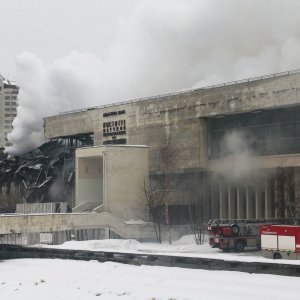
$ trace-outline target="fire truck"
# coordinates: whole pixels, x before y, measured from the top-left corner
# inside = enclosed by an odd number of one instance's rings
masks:
[[[264,224],[280,224],[283,220],[273,219],[213,219],[208,221],[207,229],[210,236],[209,241],[210,246],[214,248],[218,248],[224,251],[230,251],[243,252],[246,247],[254,247],[258,249],[260,248],[260,233],[259,228]]]
[[[260,227],[261,243],[262,256],[275,259],[300,259],[300,226],[290,225],[264,225]]]

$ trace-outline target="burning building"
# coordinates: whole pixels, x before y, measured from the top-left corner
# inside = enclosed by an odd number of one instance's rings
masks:
[[[146,145],[149,149],[149,157],[150,195],[163,191],[167,196],[169,224],[186,224],[191,215],[191,211],[197,211],[202,221],[211,218],[277,218],[290,217],[295,218],[299,215],[300,175],[300,71],[291,71],[283,73],[254,78],[187,91],[72,111],[44,118],[44,131],[46,138],[55,143],[61,141],[64,149],[72,149],[80,145]],[[65,185],[72,180],[75,167],[73,154],[67,154],[62,160],[60,175],[55,175]],[[74,192],[74,185],[70,185],[67,199],[70,209],[80,212]],[[43,175],[44,180],[39,183],[44,183],[48,175]],[[127,164],[127,173],[131,171]],[[35,182],[39,175],[31,180]],[[81,198],[80,205],[84,207]]]
[[[300,172],[300,71],[291,71],[177,93],[157,96],[114,104],[61,113],[44,119],[45,137],[51,140],[71,138],[78,135],[92,135],[95,145],[121,144],[136,145],[147,145],[149,149],[150,184],[153,190],[168,189],[170,223],[184,223],[189,213],[189,207],[200,206],[201,218],[254,218],[293,217],[299,212]]]

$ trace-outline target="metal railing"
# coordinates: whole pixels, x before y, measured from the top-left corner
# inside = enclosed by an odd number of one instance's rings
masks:
[[[162,98],[184,94],[186,94],[203,90],[207,90],[216,88],[229,86],[237,84],[246,83],[266,79],[295,74],[300,73],[300,69],[296,69],[294,70],[288,71],[271,74],[244,79],[218,84],[208,86],[199,88],[186,90],[175,92],[158,95],[148,97],[138,98],[130,100],[123,101],[102,105],[91,107],[80,109],[73,110],[59,113],[59,115],[73,114],[74,113],[85,112],[91,110],[110,107],[119,106],[126,104],[132,104],[137,102],[141,102],[151,100],[158,100]]]

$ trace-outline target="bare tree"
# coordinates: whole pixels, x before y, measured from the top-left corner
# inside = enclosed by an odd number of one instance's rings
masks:
[[[298,187],[295,181],[295,175],[294,168],[290,168],[278,167],[275,174],[276,187],[277,201],[276,205],[281,217],[286,217],[285,211],[287,211],[288,217],[289,215],[293,222],[295,224],[299,223],[300,219],[297,210],[296,189],[300,187]]]
[[[171,199],[170,195],[171,189],[170,190],[171,180],[171,162],[173,157],[174,149],[170,142],[170,139],[167,139],[167,142],[160,148],[159,153],[159,158],[161,173],[159,177],[156,181],[152,180],[149,184],[148,188],[144,182],[144,192],[147,206],[151,220],[153,223],[158,243],[161,243],[162,239],[162,231],[166,231],[168,236],[169,243],[173,242],[172,241],[171,234],[171,226],[169,212],[169,208]]]
[[[171,228],[169,211],[169,207],[171,199],[170,193],[171,191],[171,178],[172,164],[174,160],[174,156],[175,152],[174,146],[171,141],[170,137],[166,137],[166,143],[160,147],[160,158],[161,168],[163,176],[160,189],[163,203],[165,220],[164,224],[168,235],[168,239],[170,244],[172,243],[171,232],[170,233]]]
[[[163,216],[164,208],[163,194],[161,190],[156,189],[152,188],[153,189],[148,190],[146,184],[144,184],[144,189],[145,197],[150,216],[150,218],[153,223],[156,236],[157,242],[160,243],[162,242],[162,238],[161,236],[163,224]]]
[[[199,199],[194,199],[192,196],[191,199],[189,207],[189,216],[191,229],[194,235],[195,240],[197,244],[201,245],[204,241],[204,233],[203,226],[204,222],[203,218],[204,216],[203,211],[203,207],[202,202],[199,201]]]

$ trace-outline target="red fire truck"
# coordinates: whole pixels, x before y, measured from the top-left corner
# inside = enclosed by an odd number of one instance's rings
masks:
[[[259,230],[261,225],[266,224],[277,224],[281,222],[281,220],[269,219],[213,219],[208,222],[207,230],[210,236],[209,241],[210,246],[214,248],[218,248],[224,251],[229,251],[231,250],[239,252],[243,252],[246,247],[251,247],[260,248],[260,239]]]
[[[261,241],[261,245],[262,255],[269,258],[278,259],[300,259],[300,226],[288,225],[263,225],[260,229]]]

